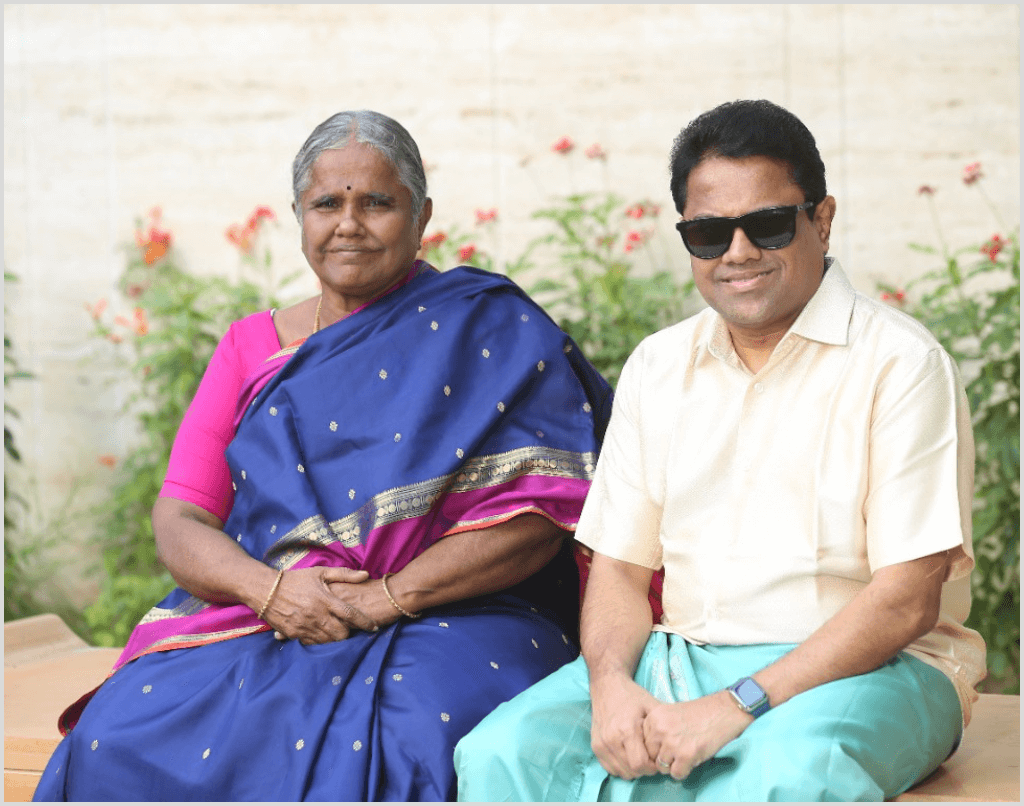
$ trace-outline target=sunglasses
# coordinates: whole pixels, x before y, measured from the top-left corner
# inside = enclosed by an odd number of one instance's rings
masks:
[[[806,202],[802,204],[760,210],[736,217],[719,217],[701,218],[678,222],[675,226],[681,235],[686,249],[694,256],[701,259],[712,259],[720,257],[730,248],[736,228],[742,229],[750,241],[760,249],[780,249],[789,246],[796,234],[796,216],[800,212],[816,206],[815,202]]]

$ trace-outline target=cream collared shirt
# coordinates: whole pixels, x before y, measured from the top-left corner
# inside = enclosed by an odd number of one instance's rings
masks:
[[[975,686],[985,674],[985,646],[978,633],[961,626],[969,611],[974,447],[966,396],[955,364],[926,329],[906,315],[854,291],[838,263],[833,259],[821,285],[760,372],[752,374],[735,352],[723,319],[710,309],[645,339],[627,362],[620,379],[611,422],[575,538],[599,553],[653,569],[665,568],[662,629],[699,644],[800,643],[864,589],[876,569],[951,549],[950,572],[943,588],[940,622],[933,631],[908,646],[908,652],[944,672],[955,684],[967,723]]]

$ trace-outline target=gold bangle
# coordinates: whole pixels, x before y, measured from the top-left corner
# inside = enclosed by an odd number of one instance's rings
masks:
[[[408,618],[413,619],[419,618],[422,614],[416,613],[411,613],[401,607],[393,597],[387,586],[387,578],[395,575],[392,573],[385,573],[381,579],[383,589],[389,601],[400,614]]]
[[[256,616],[261,621],[283,577],[284,569],[280,569],[274,583],[262,607]]]

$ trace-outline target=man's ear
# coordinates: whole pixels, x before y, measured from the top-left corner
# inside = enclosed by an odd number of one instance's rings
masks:
[[[816,231],[823,246],[823,250],[827,252],[829,248],[829,242],[832,224],[836,211],[836,201],[834,197],[830,195],[824,198],[815,208],[815,214],[812,223]]]

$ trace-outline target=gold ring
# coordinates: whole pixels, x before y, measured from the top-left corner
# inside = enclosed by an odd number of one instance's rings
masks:
[[[658,766],[664,768],[670,768],[671,764],[671,762],[666,762],[660,759],[657,762]]]

